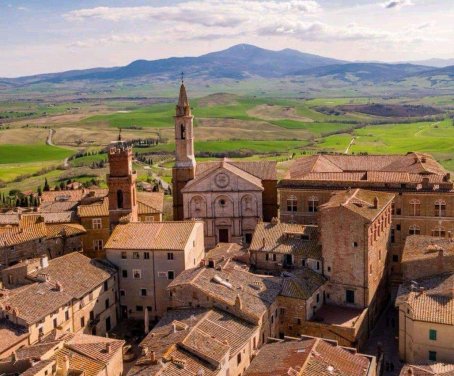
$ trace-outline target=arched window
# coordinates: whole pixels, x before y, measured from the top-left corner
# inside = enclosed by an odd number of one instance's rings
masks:
[[[319,201],[317,197],[314,196],[310,196],[308,200],[308,211],[314,213],[318,211],[318,209]]]
[[[122,209],[124,204],[123,201],[123,191],[121,190],[117,190],[117,207],[118,209]]]
[[[442,237],[442,238],[446,237],[446,233],[445,229],[441,227],[438,227],[432,230],[432,236],[437,237]]]
[[[414,216],[418,216],[422,215],[420,213],[421,204],[419,200],[415,199],[414,199],[410,201],[411,212],[410,215]]]
[[[420,231],[421,232],[419,227],[415,225],[413,225],[409,227],[409,235],[420,235]]]
[[[434,215],[438,217],[442,217],[446,216],[446,202],[442,200],[438,200],[435,202],[434,211],[435,211]]]
[[[287,198],[287,211],[290,212],[296,212],[297,210],[297,200],[296,196],[292,195]]]
[[[186,139],[186,128],[184,124],[181,124],[180,129],[181,135],[181,139],[184,140]]]

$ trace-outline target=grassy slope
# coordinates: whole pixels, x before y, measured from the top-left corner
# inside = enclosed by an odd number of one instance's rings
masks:
[[[72,154],[72,151],[66,148],[50,146],[40,144],[24,145],[13,145],[7,144],[0,146],[0,164],[21,163],[34,162],[41,161],[39,162],[49,161],[62,160]]]

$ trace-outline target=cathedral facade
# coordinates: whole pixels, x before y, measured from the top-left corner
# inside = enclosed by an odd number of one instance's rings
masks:
[[[250,243],[256,224],[261,220],[269,221],[277,215],[277,191],[276,162],[269,161],[249,162],[239,162],[226,159],[196,164],[194,145],[193,118],[185,88],[183,83],[180,88],[179,100],[176,107],[175,126],[176,161],[173,170],[173,206],[174,220],[200,219],[204,221],[205,243],[206,247],[212,247],[221,242]]]

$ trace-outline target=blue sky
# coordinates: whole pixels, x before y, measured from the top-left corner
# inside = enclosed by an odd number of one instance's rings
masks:
[[[0,0],[0,76],[6,77],[93,67],[124,65],[136,59],[154,59],[172,56],[193,56],[226,48],[237,43],[248,43],[275,50],[290,48],[340,59],[393,61],[416,60],[431,58],[454,58],[454,0],[189,0],[169,1],[157,0],[103,1],[81,0]]]

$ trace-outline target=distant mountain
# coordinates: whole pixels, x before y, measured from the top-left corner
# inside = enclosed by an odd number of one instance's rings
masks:
[[[417,61],[409,61],[405,63],[428,66],[439,68],[442,68],[454,65],[454,58],[449,59],[434,58],[430,59]]]
[[[389,81],[399,80],[409,76],[413,76],[421,74],[428,71],[433,70],[433,67],[409,64],[396,64],[374,63],[347,63],[345,64],[338,64],[302,70],[294,72],[294,75],[303,76],[325,77],[329,76],[335,79],[351,82],[356,81],[384,82]]]
[[[222,51],[211,53],[197,57],[170,58],[151,61],[145,60],[137,60],[124,67],[110,68],[99,68],[84,70],[78,70],[59,73],[37,75],[12,79],[2,79],[6,82],[22,84],[26,83],[71,81],[80,80],[113,80],[132,79],[140,77],[151,76],[155,78],[174,78],[179,75],[179,72],[184,71],[186,76],[193,77],[242,79],[253,76],[270,77],[278,77],[285,76],[296,70],[312,68],[335,64],[343,63],[343,61],[305,53],[289,49],[274,51],[263,49],[252,45],[240,44]]]

